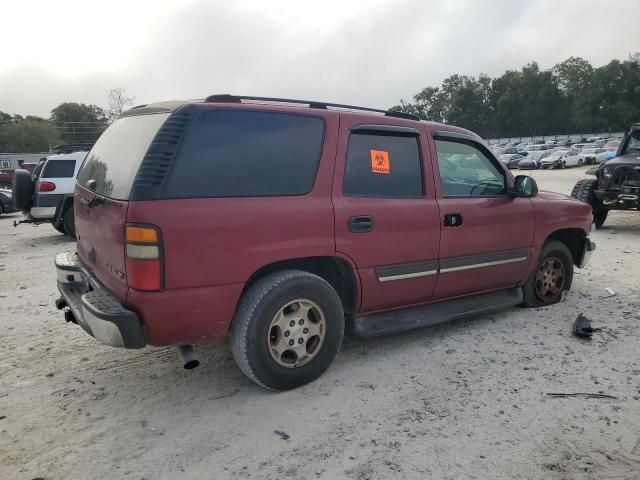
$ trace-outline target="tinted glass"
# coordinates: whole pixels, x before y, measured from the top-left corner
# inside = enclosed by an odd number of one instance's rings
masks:
[[[106,197],[123,200],[128,199],[137,170],[157,131],[168,117],[168,113],[141,115],[121,118],[117,120],[102,134],[89,153],[78,175],[78,183],[86,187],[88,180],[96,180],[95,192]]]
[[[210,110],[202,112],[194,118],[188,132],[185,137],[176,163],[168,179],[165,195],[172,198],[201,197],[278,196],[307,194],[312,188],[315,178],[323,143],[324,123],[320,118],[307,116],[266,112],[231,110]]]
[[[353,196],[396,198],[415,198],[423,195],[422,171],[417,136],[390,136],[371,134],[351,134],[349,141],[345,169],[343,189],[344,195]]]
[[[440,175],[442,196],[491,196],[506,194],[504,173],[478,148],[462,143],[437,140],[436,146]]]
[[[45,165],[42,174],[42,178],[68,178],[72,177],[75,169],[76,161],[74,160],[48,160]]]

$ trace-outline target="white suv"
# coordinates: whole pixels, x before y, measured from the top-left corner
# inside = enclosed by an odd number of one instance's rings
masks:
[[[26,220],[17,223],[52,223],[55,229],[75,239],[75,222],[73,206],[73,200],[76,176],[88,152],[84,151],[69,154],[51,155],[43,163],[38,165],[31,176],[27,178],[28,171],[16,171],[14,191],[14,203],[16,207],[22,210]]]

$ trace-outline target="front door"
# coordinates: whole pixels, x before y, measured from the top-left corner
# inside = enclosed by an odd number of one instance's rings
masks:
[[[440,299],[515,286],[524,279],[530,259],[534,222],[532,202],[527,198],[512,198],[507,193],[509,183],[513,181],[503,166],[488,150],[484,145],[470,136],[458,134],[451,135],[446,132],[436,132],[433,144],[438,166],[436,175],[439,205],[441,214],[441,236],[439,256],[439,275],[434,297]]]
[[[430,161],[423,161],[423,153],[429,154],[424,130],[418,131],[413,123],[398,119],[380,118],[379,123],[371,124],[371,117],[356,117],[341,118],[340,133],[332,198],[334,202],[336,249],[339,253],[350,257],[356,266],[361,283],[360,313],[364,313],[425,302],[431,298],[437,278],[437,263],[440,231],[438,206],[436,202]]]

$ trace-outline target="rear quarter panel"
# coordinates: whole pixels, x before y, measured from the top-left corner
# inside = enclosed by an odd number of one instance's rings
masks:
[[[310,193],[300,196],[175,199],[129,202],[127,222],[153,224],[160,228],[163,240],[165,291],[156,293],[129,291],[127,302],[130,307],[153,318],[146,322],[151,343],[157,345],[173,343],[200,343],[226,334],[245,283],[261,267],[279,261],[303,257],[335,255],[334,220],[330,193],[335,159],[338,122],[338,115],[327,115],[324,145],[314,185]]]

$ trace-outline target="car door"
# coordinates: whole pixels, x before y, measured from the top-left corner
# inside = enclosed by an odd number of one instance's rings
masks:
[[[441,299],[514,286],[524,279],[530,259],[534,225],[533,207],[530,199],[509,197],[508,190],[514,180],[477,137],[456,132],[436,131],[433,135],[432,150],[437,168],[435,174],[437,198],[441,215],[441,233],[439,259],[439,274],[433,299]]]
[[[334,206],[336,250],[338,254],[349,257],[356,266],[361,285],[360,312],[364,313],[425,302],[431,298],[436,282],[440,231],[438,206],[435,197],[431,162],[422,158],[429,153],[424,130],[418,130],[422,125],[404,120],[383,118],[373,124],[370,116],[342,115],[332,197]]]

